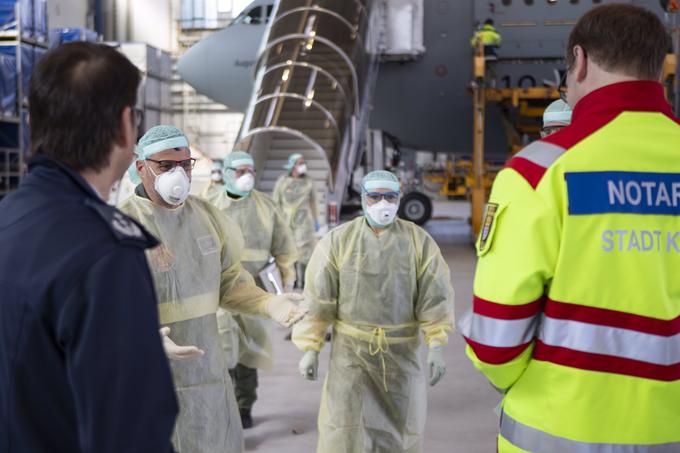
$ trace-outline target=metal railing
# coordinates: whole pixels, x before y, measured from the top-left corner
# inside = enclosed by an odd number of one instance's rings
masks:
[[[348,179],[360,156],[378,69],[381,3],[368,0],[280,0],[275,7],[265,33],[255,69],[255,85],[240,134],[235,148],[251,152],[256,162],[266,160],[267,147],[272,147],[276,137],[287,136],[309,145],[307,150],[298,150],[310,158],[325,162],[330,200],[340,204],[344,195]]]

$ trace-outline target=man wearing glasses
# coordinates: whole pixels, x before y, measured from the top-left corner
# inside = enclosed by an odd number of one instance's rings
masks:
[[[454,295],[448,267],[435,241],[421,228],[411,222],[396,218],[400,197],[400,185],[395,175],[384,170],[368,173],[362,181],[362,201],[364,215],[329,232],[315,247],[306,272],[305,302],[310,312],[293,330],[293,342],[304,354],[298,369],[306,379],[315,380],[318,374],[318,355],[325,342],[327,328],[333,327],[331,356],[318,419],[319,435],[317,451],[327,453],[361,453],[369,451],[421,452],[427,408],[426,379],[434,386],[445,374],[443,351],[452,328]],[[419,359],[420,331],[424,334],[429,351],[425,373]]]
[[[170,437],[178,411],[170,371],[161,345],[154,287],[144,252],[159,243],[137,223],[106,203],[112,185],[121,178],[132,159],[140,118],[133,110],[141,74],[127,59],[110,46],[81,42],[65,44],[52,51],[35,67],[29,89],[32,158],[28,174],[19,189],[5,198],[0,204],[0,452],[68,453],[73,452],[171,452]]]
[[[188,140],[180,130],[173,126],[162,125],[151,128],[140,140],[137,147],[137,160],[133,165],[141,180],[133,196],[122,204],[121,209],[139,221],[162,242],[147,254],[157,292],[160,323],[165,327],[166,341],[171,337],[182,346],[171,365],[180,406],[180,412],[172,440],[178,450],[190,453],[208,453],[239,452],[243,450],[243,435],[237,406],[219,338],[216,313],[219,306],[235,312],[271,318],[288,328],[306,313],[290,301],[302,299],[295,294],[271,295],[258,288],[250,275],[242,266],[243,238],[237,225],[211,204],[189,194],[192,169],[196,160],[191,158]]]

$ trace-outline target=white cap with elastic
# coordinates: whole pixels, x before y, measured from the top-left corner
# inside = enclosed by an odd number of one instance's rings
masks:
[[[549,123],[561,123],[567,125],[571,124],[572,111],[570,106],[562,100],[558,99],[550,104],[545,110],[543,116],[543,124],[545,125]]]

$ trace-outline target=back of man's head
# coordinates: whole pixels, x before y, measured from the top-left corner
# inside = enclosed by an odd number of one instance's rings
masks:
[[[490,18],[485,20],[484,24],[487,25],[493,26],[494,25],[494,21]]]
[[[628,4],[609,4],[593,8],[580,19],[572,31],[568,42],[566,59],[568,68],[574,64],[574,46],[581,46],[588,57],[606,71],[644,80],[659,80],[664,61],[669,45],[669,37],[660,19],[649,10]]]
[[[122,114],[126,107],[134,108],[141,76],[139,71],[131,62],[115,49],[107,45],[82,42],[63,44],[48,53],[39,63],[32,74],[29,87],[29,107],[32,153],[48,155],[68,165],[78,172],[88,169],[98,171],[109,165],[109,156],[113,146],[120,141]]]

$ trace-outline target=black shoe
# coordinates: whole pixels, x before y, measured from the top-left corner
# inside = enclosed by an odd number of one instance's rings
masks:
[[[291,341],[292,339],[292,332],[288,332],[284,338],[285,341]]]
[[[249,409],[239,409],[240,415],[240,416],[242,423],[243,429],[249,429],[253,427],[253,420],[251,414],[251,410]]]
[[[327,332],[325,338],[325,342],[327,343],[331,342],[332,338],[332,334],[329,332]]]

